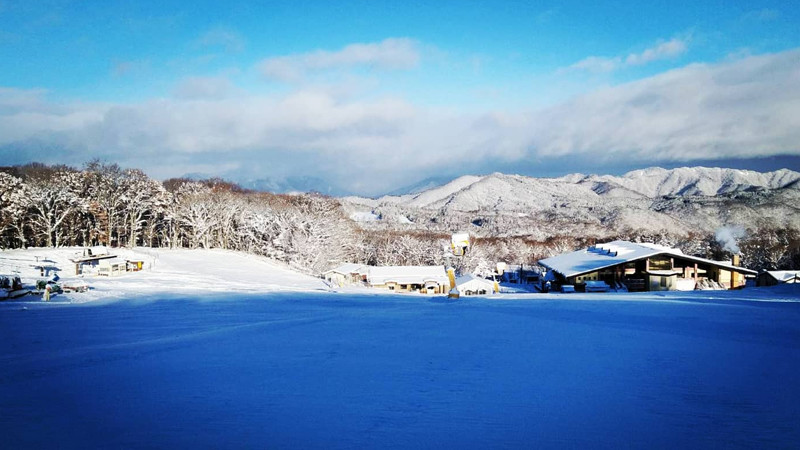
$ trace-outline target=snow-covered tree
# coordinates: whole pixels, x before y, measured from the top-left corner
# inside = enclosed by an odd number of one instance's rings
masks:
[[[263,198],[264,194],[253,194],[247,199],[242,211],[241,226],[237,233],[239,241],[239,249],[252,253],[263,255],[286,262],[286,253],[277,248],[274,242],[281,230],[276,212],[264,201],[254,201],[253,196],[256,200]]]
[[[780,228],[768,227],[762,222],[762,227],[757,230],[748,234],[748,238],[739,243],[742,254],[742,264],[750,268],[760,270],[789,270],[798,269],[795,259],[800,252],[800,231],[792,228]]]
[[[211,195],[211,189],[202,183],[194,182],[186,182],[177,190],[175,197],[176,201],[175,218],[188,240],[189,248],[209,247],[210,232],[216,221]]]
[[[97,220],[101,232],[100,237],[101,242],[111,246],[120,246],[120,232],[125,223],[125,211],[130,203],[129,192],[125,171],[116,164],[104,164],[97,161],[92,161],[86,165],[86,192],[91,210]]]
[[[0,236],[2,239],[0,246],[5,247],[12,247],[14,241],[18,240],[20,246],[25,246],[26,242],[24,232],[25,216],[27,201],[27,197],[26,188],[21,179],[4,172],[0,172]]]
[[[87,207],[86,200],[79,196],[84,176],[79,172],[63,168],[52,170],[42,170],[31,174],[26,181],[30,224],[36,235],[44,238],[44,244],[48,246],[59,246],[61,242],[60,226],[70,214],[76,214]]]
[[[124,210],[126,226],[126,233],[128,237],[128,246],[134,246],[139,244],[139,237],[146,226],[149,231],[149,235],[142,244],[152,245],[153,237],[160,216],[170,200],[167,192],[162,184],[150,178],[140,170],[129,169],[124,171],[123,183],[128,201]]]

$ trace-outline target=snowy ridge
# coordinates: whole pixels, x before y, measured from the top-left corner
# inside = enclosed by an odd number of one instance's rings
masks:
[[[573,174],[558,178],[537,178],[497,173],[484,176],[462,176],[445,185],[415,195],[385,196],[377,200],[364,199],[357,197],[344,197],[344,201],[373,207],[382,204],[394,204],[420,208],[440,208],[446,206],[452,209],[471,211],[499,206],[500,210],[514,210],[520,208],[540,209],[549,203],[563,201],[583,203],[596,197],[643,198],[653,199],[666,196],[713,196],[753,190],[798,189],[800,173],[786,169],[765,173],[746,170],[698,167],[674,169],[650,168],[629,172],[621,176]]]
[[[695,195],[711,196],[755,189],[783,189],[800,179],[800,174],[786,169],[766,173],[762,173],[748,170],[696,167],[684,167],[670,170],[659,168],[651,168],[629,172],[621,177],[607,176],[591,176],[586,178],[585,182],[604,183],[611,183],[648,197]]]
[[[711,231],[731,223],[752,224],[762,221],[776,227],[797,227],[800,222],[800,210],[792,207],[800,198],[800,173],[786,169],[765,173],[746,170],[695,167],[672,169],[652,168],[633,171],[621,176],[572,174],[558,178],[541,178],[495,173],[490,175],[461,177],[445,185],[416,195],[388,196],[377,199],[344,198],[342,202],[349,215],[364,226],[377,227],[402,225],[404,229],[455,231],[471,223],[476,234],[486,236],[528,235],[543,238],[556,234],[583,233],[612,234],[626,230],[668,231],[672,233],[684,234],[690,231]]]
[[[455,179],[443,185],[424,190],[418,193],[399,195],[400,196],[387,195],[375,200],[356,197],[345,197],[344,200],[365,205],[392,204],[401,204],[416,207],[428,207],[432,204],[447,198],[468,187],[472,184],[485,178],[481,176],[466,175]]]
[[[485,177],[466,175],[458,178],[442,186],[422,192],[414,196],[412,200],[407,204],[417,207],[425,207],[437,202],[439,202],[449,197],[458,192],[468,188],[475,183],[480,181]]]

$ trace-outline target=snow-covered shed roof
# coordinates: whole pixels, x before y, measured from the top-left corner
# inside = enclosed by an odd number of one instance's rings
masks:
[[[448,283],[448,278],[443,266],[371,266],[368,271],[368,283],[375,285],[379,285],[394,282],[400,284],[423,284],[430,281],[442,284]]]
[[[715,261],[683,254],[679,249],[646,243],[636,243],[618,240],[609,243],[599,244],[585,249],[540,260],[539,264],[566,277],[572,277],[625,263],[643,259],[658,255],[667,255],[695,262],[712,265],[733,271],[750,274],[757,274],[757,272],[724,262]]]
[[[494,283],[491,281],[481,277],[476,276],[472,274],[468,274],[456,278],[456,284],[458,288],[462,290],[466,289],[471,288],[475,289],[480,288],[492,290],[494,289]]]
[[[354,273],[362,273],[364,266],[365,265],[353,263],[346,263],[340,265],[333,269],[327,271],[323,274],[336,273],[344,275],[348,275]]]
[[[787,271],[767,271],[766,273],[772,277],[779,282],[783,283],[788,282],[792,280],[796,280],[800,281],[800,271]]]
[[[123,264],[127,264],[126,260],[118,256],[113,256],[113,257],[105,259],[103,259],[99,261],[99,265],[103,266],[107,266]]]

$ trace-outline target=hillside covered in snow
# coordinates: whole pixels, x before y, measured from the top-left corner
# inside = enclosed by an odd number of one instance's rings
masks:
[[[109,253],[119,259],[142,261],[142,271],[126,272],[118,276],[98,276],[95,269],[85,269],[86,273],[76,276],[74,259],[79,257],[84,249],[77,247],[0,250],[0,273],[19,276],[25,286],[34,287],[37,281],[56,278],[61,285],[73,285],[80,280],[91,288],[86,292],[57,294],[51,299],[55,303],[83,303],[95,300],[103,300],[147,298],[160,298],[177,295],[229,295],[240,293],[298,292],[327,291],[328,287],[321,279],[300,273],[283,264],[265,257],[226,250],[183,249],[123,248],[99,250],[104,254]],[[40,297],[23,296],[18,300],[38,302]]]
[[[578,233],[599,236],[609,236],[630,230],[687,234],[691,232],[711,232],[723,226],[737,225],[746,228],[760,224],[780,228],[800,226],[800,173],[786,169],[765,173],[743,170],[694,167],[668,170],[656,168],[633,171],[621,176],[574,174],[558,178],[536,178],[496,173],[484,176],[464,176],[442,186],[413,195],[387,196],[376,199],[349,197],[342,199],[352,218],[371,228],[404,224],[406,228],[449,231],[467,228],[477,236],[528,236],[541,239],[560,234]]]

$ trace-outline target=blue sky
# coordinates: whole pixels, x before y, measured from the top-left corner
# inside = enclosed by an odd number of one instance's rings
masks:
[[[79,165],[95,157],[145,170],[158,178],[194,173],[223,176],[234,180],[311,178],[321,191],[377,194],[425,179],[502,170],[551,177],[574,171],[611,173],[652,165],[674,166],[698,163],[747,167],[751,158],[761,168],[798,163],[800,135],[800,9],[787,2],[567,2],[192,2],[0,1],[0,155],[9,164],[38,161]]]

